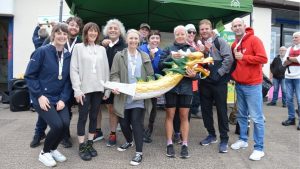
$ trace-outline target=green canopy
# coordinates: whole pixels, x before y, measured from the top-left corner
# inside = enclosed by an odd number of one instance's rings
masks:
[[[67,3],[71,10],[71,13],[80,17],[86,22],[95,22],[103,27],[109,19],[116,18],[125,24],[125,28],[139,28],[139,24],[146,22],[151,26],[151,29],[157,29],[161,31],[172,32],[174,27],[181,24],[184,25],[191,23],[198,25],[198,22],[202,19],[209,19],[215,24],[220,21],[224,23],[230,22],[233,18],[242,16],[251,13],[253,0],[66,0]]]

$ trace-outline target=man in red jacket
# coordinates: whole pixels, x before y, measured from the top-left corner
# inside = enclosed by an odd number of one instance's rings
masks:
[[[236,39],[231,48],[234,56],[236,60],[236,67],[232,75],[233,78],[236,82],[237,101],[238,113],[237,118],[240,128],[240,133],[239,140],[232,144],[231,148],[235,150],[248,147],[247,125],[247,121],[249,114],[252,119],[254,124],[254,130],[253,135],[255,144],[253,152],[248,159],[257,161],[261,159],[264,155],[264,123],[262,105],[263,107],[262,84],[263,77],[262,70],[262,64],[267,63],[267,58],[265,50],[262,41],[258,37],[254,36],[254,32],[252,28],[246,26],[241,18],[237,18],[232,21],[232,31],[235,33]]]

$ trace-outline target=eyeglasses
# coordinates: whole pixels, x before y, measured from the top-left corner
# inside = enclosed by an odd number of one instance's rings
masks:
[[[192,34],[192,32],[195,36],[196,32],[197,31],[192,31],[188,30],[188,32],[187,30],[188,34]]]

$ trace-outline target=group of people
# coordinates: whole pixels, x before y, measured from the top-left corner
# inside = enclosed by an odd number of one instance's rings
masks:
[[[204,125],[208,132],[208,136],[200,141],[200,145],[205,146],[217,142],[216,131],[215,133],[212,106],[216,104],[220,136],[219,153],[226,153],[228,149],[228,131],[229,131],[226,100],[227,96],[227,84],[231,76],[236,82],[236,86],[238,105],[238,122],[240,126],[240,138],[230,147],[235,150],[248,147],[247,123],[249,114],[254,123],[254,149],[249,158],[253,160],[260,160],[264,155],[264,124],[262,106],[262,65],[267,62],[266,52],[260,39],[254,35],[253,28],[247,27],[241,18],[234,19],[232,23],[232,30],[237,37],[231,48],[226,41],[213,32],[212,23],[206,19],[199,21],[199,37],[193,24],[175,26],[174,31],[174,43],[164,49],[160,49],[161,33],[157,30],[151,30],[149,25],[145,23],[141,24],[139,30],[130,29],[126,32],[123,23],[116,19],[108,20],[103,30],[104,39],[100,41],[100,29],[97,24],[90,22],[83,26],[81,18],[71,17],[64,23],[58,23],[54,25],[50,37],[44,41],[42,46],[37,48],[32,55],[25,74],[33,105],[39,116],[31,147],[39,146],[40,140],[45,139],[44,146],[39,155],[39,159],[45,166],[55,166],[57,161],[62,163],[67,158],[56,149],[61,141],[66,148],[71,146],[69,128],[72,115],[71,110],[74,98],[78,105],[79,116],[77,126],[77,133],[79,145],[78,153],[81,159],[87,161],[98,155],[93,146],[94,142],[103,138],[101,127],[102,114],[100,108],[100,104],[106,104],[109,114],[109,124],[110,132],[107,147],[113,147],[117,144],[116,129],[119,122],[126,142],[117,148],[118,151],[125,151],[135,145],[136,152],[131,161],[130,165],[139,165],[143,158],[143,142],[150,142],[156,115],[157,98],[141,100],[135,100],[130,96],[120,93],[118,89],[108,90],[103,87],[101,81],[109,81],[125,83],[136,83],[137,78],[146,80],[147,76],[154,76],[154,74],[164,74],[163,69],[169,67],[163,63],[181,57],[179,50],[187,51],[187,50],[204,52],[205,57],[211,56],[214,60],[214,65],[204,65],[210,71],[210,75],[204,79],[197,73],[191,69],[187,69],[185,77],[172,89],[164,94],[166,113],[165,123],[166,135],[166,157],[175,157],[174,140],[180,140],[181,146],[180,157],[184,159],[190,157],[188,149],[190,109],[192,104],[193,96],[198,87]],[[294,55],[285,61],[292,71],[297,68],[297,49],[294,49]],[[89,128],[86,140],[85,138],[85,126],[89,114]],[[144,130],[145,112],[149,113],[149,121],[147,126]],[[50,130],[46,135],[45,130],[48,124]],[[82,27],[82,38],[79,36]]]
[[[299,56],[300,52],[300,32],[295,32],[293,35],[293,41],[292,39],[293,46],[287,48],[284,46],[279,47],[279,56],[275,57],[270,66],[271,74],[272,72],[273,85],[274,87],[272,100],[266,105],[271,106],[275,106],[278,99],[279,93],[279,88],[281,88],[282,98],[282,107],[288,107],[288,119],[282,122],[282,125],[285,126],[296,125],[295,118],[295,112],[299,115],[297,116],[300,117],[300,71],[300,60]],[[298,108],[295,110],[294,105],[294,95],[296,95]],[[300,120],[297,127],[297,130],[300,130]]]

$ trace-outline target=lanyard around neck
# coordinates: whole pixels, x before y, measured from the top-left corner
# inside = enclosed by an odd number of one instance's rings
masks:
[[[72,43],[70,47],[69,40],[67,40],[67,42],[68,50],[71,54],[77,40],[77,35],[76,37]]]
[[[238,50],[237,49],[241,44],[242,41],[246,34],[245,32],[244,34],[238,42],[234,49],[234,50]]]
[[[63,64],[64,59],[63,52],[63,50],[60,57],[59,56],[57,51],[58,64],[59,66],[58,80],[62,80],[62,76]]]
[[[133,61],[133,56],[130,55],[128,51],[128,59],[131,69],[131,74],[133,77],[135,72],[137,61],[137,53],[136,51],[134,55],[134,59]]]

